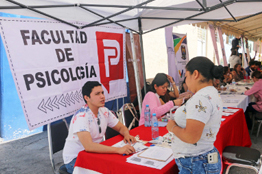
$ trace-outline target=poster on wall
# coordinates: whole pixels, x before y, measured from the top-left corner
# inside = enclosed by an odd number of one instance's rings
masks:
[[[10,67],[16,87],[22,106],[27,123],[30,130],[74,114],[84,103],[81,90],[82,86],[88,81],[99,81],[102,85],[104,92],[107,101],[127,96],[125,65],[125,31],[123,28],[107,27],[92,27],[81,29],[76,29],[60,22],[34,19],[0,18],[1,35],[6,51]]]

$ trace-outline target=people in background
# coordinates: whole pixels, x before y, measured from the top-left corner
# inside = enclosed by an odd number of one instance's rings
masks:
[[[224,66],[223,69],[223,75],[221,79],[223,86],[225,86],[227,84],[232,82],[232,78],[233,78],[229,68],[228,66]]]
[[[249,113],[251,112],[252,114],[258,112],[262,112],[262,75],[260,71],[254,71],[251,76],[254,82],[254,84],[251,89],[248,89],[244,94],[249,96],[253,94],[256,99],[256,102],[250,102],[245,112],[245,115],[248,128],[251,129],[252,127],[252,120],[250,118]]]
[[[234,50],[232,50],[231,55],[229,58],[229,60],[230,68],[233,69],[236,64],[241,64],[241,59],[237,56],[237,52]]]
[[[189,90],[195,93],[187,102],[187,103],[178,108],[167,125],[167,130],[173,133],[175,137],[172,143],[173,154],[180,174],[191,173],[205,173],[220,174],[221,166],[221,159],[218,150],[213,146],[216,139],[216,136],[219,130],[222,116],[222,101],[217,91],[214,87],[212,83],[213,78],[218,78],[222,76],[223,68],[222,66],[215,66],[207,57],[196,57],[191,59],[186,66],[186,83]],[[209,154],[216,154],[213,156],[214,163],[209,163],[208,158]]]
[[[237,52],[238,54],[238,49],[242,47],[240,45],[240,40],[241,36],[240,35],[236,37],[232,40],[232,46],[231,50],[233,50]]]
[[[186,78],[185,77],[180,87],[180,93],[183,93],[188,91],[188,88],[185,82]]]
[[[246,68],[245,69],[247,76],[250,76],[252,72],[256,70],[256,66],[255,63],[257,62],[253,61],[250,61],[249,64],[250,65]]]
[[[170,91],[168,88],[166,94],[164,96],[160,96],[160,101],[162,105],[169,101],[170,100],[174,100],[178,98],[179,98],[179,92],[177,87],[176,84],[171,76],[167,75],[167,77],[172,86],[173,90],[174,91]]]
[[[161,118],[160,117],[171,109],[172,109],[174,105],[179,106],[182,104],[183,100],[181,99],[179,99],[168,101],[164,104],[162,105],[160,100],[160,96],[164,96],[166,93],[170,82],[167,75],[163,73],[158,73],[155,77],[151,84],[152,86],[152,92],[149,92],[146,94],[142,103],[142,113],[140,113],[140,118],[139,125],[143,125],[145,121],[144,118],[144,112],[143,112],[147,104],[149,106],[151,113],[156,113],[157,118]]]
[[[104,107],[105,103],[105,99],[104,92],[102,88],[100,83],[96,81],[88,81],[82,88],[82,92],[84,100],[87,103],[81,109],[76,112],[72,119],[70,124],[68,136],[66,140],[63,152],[63,159],[68,173],[72,173],[73,171],[77,156],[79,152],[84,150],[88,152],[101,153],[107,153],[130,154],[136,151],[130,144],[136,142],[135,138],[129,134],[128,129],[121,123],[118,120],[108,109]],[[124,137],[124,141],[128,144],[121,148],[108,146],[99,144],[102,140],[107,128],[108,126],[119,132]]]
[[[260,66],[261,68],[261,62],[259,61],[255,61],[255,69],[259,71],[261,71]]]
[[[236,64],[234,67],[233,71],[232,72],[233,80],[234,78],[236,82],[237,82],[244,79],[244,76],[245,72],[241,66],[240,64]]]

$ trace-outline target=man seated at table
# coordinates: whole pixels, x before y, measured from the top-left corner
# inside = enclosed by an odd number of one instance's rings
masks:
[[[79,152],[84,150],[88,152],[103,153],[110,153],[127,154],[134,153],[135,149],[129,144],[136,141],[134,137],[130,135],[128,129],[121,123],[118,120],[105,106],[105,99],[104,92],[102,88],[100,83],[96,81],[88,81],[82,88],[82,93],[84,100],[87,103],[81,109],[76,112],[72,118],[69,129],[69,131],[63,151],[63,159],[68,173],[72,173],[73,171],[77,156]],[[107,128],[107,125],[120,133],[120,134],[124,136],[124,141],[128,144],[120,148],[103,145],[99,144],[102,140]]]

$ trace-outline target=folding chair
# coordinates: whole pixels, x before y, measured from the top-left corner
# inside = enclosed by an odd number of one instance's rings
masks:
[[[116,131],[110,127],[107,127],[107,129],[105,133],[105,137],[104,135],[103,140],[106,140],[118,135],[119,135],[119,132]],[[117,114],[115,112],[111,110],[112,113],[118,118]]]
[[[259,124],[258,129],[256,135],[255,143],[257,143],[257,139],[259,135],[260,130],[262,122],[262,112],[257,112],[259,113],[255,113],[252,117],[252,126],[251,135],[252,135],[254,128],[255,122],[258,122]]]
[[[259,151],[255,149],[246,147],[236,146],[227,146],[224,150],[222,154],[223,160],[228,166],[227,170],[226,170],[225,174],[228,174],[229,171],[232,166],[235,166],[245,168],[252,169],[258,173],[261,166],[261,155]]]
[[[131,103],[127,103],[122,106],[121,111],[122,115],[123,123],[128,129],[129,130],[130,130],[138,126],[139,122],[139,120],[140,116],[138,115],[136,110],[133,104]]]
[[[53,155],[54,154],[64,148],[65,141],[68,135],[68,125],[65,119],[63,119],[59,122],[51,123],[47,125],[48,140],[49,146],[49,152],[52,168],[54,173],[56,173],[55,170],[55,164],[54,160]],[[68,173],[64,164],[61,167],[60,165],[59,172],[61,174],[68,174]]]

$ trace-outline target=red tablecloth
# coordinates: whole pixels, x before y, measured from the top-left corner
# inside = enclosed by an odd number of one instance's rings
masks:
[[[116,174],[119,173],[123,174],[127,173],[142,174],[151,173],[155,174],[170,173],[178,173],[178,170],[174,160],[172,161],[166,166],[160,170],[142,166],[129,163],[126,162],[126,158],[130,156],[124,156],[116,154],[104,154],[90,153],[83,151],[78,154],[75,166],[76,166],[93,170],[103,173],[112,173]],[[250,147],[251,146],[251,142],[247,127],[245,120],[244,114],[242,109],[232,115],[227,117],[222,117],[227,119],[222,122],[220,130],[217,135],[217,139],[215,145],[219,151],[221,153],[226,146],[231,145]],[[130,131],[130,134],[134,136],[139,135],[140,139],[148,141],[151,140],[151,131],[149,127],[140,126]],[[122,140],[122,136],[119,135],[101,143],[110,146]],[[162,127],[159,130],[159,134],[162,136],[167,133],[166,128]]]

